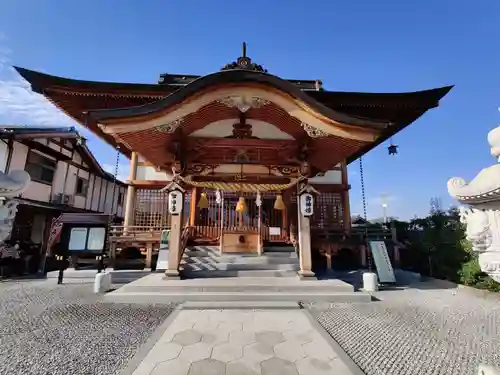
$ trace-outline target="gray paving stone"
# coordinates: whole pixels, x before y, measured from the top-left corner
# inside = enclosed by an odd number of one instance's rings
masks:
[[[159,363],[153,370],[150,375],[186,375],[188,372],[191,364],[178,358],[167,361]]]
[[[202,342],[213,345],[217,345],[221,343],[227,342],[229,338],[229,332],[223,330],[219,330],[215,329],[216,330],[211,330],[203,331],[202,338]]]
[[[282,342],[285,340],[283,335],[281,332],[273,331],[262,331],[256,333],[256,340],[261,343],[271,346],[273,346]]]
[[[200,341],[202,335],[198,331],[189,329],[191,330],[186,330],[176,333],[172,341],[179,344],[183,346],[186,346],[194,344]]]
[[[243,346],[247,345],[256,341],[255,334],[254,332],[238,331],[234,331],[230,333],[229,332],[229,336],[228,341],[231,343]]]
[[[311,358],[307,357],[298,361],[295,363],[298,371],[300,375],[320,374],[325,375],[339,375],[350,374],[350,371],[345,372],[345,369],[338,369],[334,371],[329,361],[323,361],[315,358]]]
[[[261,371],[255,372],[252,368],[248,367],[245,363],[239,362],[234,362],[230,363],[226,363],[226,374],[224,375],[261,375]]]
[[[308,357],[322,360],[327,361],[331,360],[337,357],[337,355],[335,352],[325,341],[316,340],[311,342],[303,344],[302,347]]]
[[[176,343],[169,342],[165,343],[157,343],[151,350],[148,354],[149,361],[154,362],[152,363],[157,363],[173,359],[178,357],[179,353],[181,352],[182,346]]]
[[[302,344],[304,344],[313,341],[314,337],[314,333],[312,329],[311,330],[303,332],[297,332],[293,330],[288,330],[282,333],[284,334],[285,340],[293,340],[298,341]]]
[[[247,345],[243,348],[244,358],[248,358],[258,362],[268,359],[274,356],[274,351],[272,346],[259,342]]]
[[[270,359],[266,360],[261,363],[262,375],[298,375],[297,369],[294,363],[283,359],[274,357]]]
[[[243,354],[243,350],[242,346],[232,343],[224,343],[218,345],[214,347],[212,353],[211,358],[224,362],[230,362],[241,358]]]
[[[225,371],[225,363],[212,359],[205,359],[200,361],[192,363],[188,373],[188,375],[224,375]],[[170,373],[166,373],[163,375],[171,375]]]
[[[301,345],[300,341],[293,340],[289,340],[278,344],[274,348],[274,350],[276,357],[294,362],[303,358],[307,355],[306,354]]]
[[[182,359],[188,362],[193,362],[209,358],[211,355],[212,350],[212,346],[206,343],[199,342],[192,345],[187,346],[183,347],[179,355],[179,359]]]

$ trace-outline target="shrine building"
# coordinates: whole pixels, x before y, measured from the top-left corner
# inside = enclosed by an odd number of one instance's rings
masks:
[[[327,91],[320,80],[288,80],[271,74],[247,57],[244,46],[243,56],[214,73],[204,76],[161,73],[157,84],[97,82],[64,78],[16,67],[18,73],[29,82],[34,91],[43,95],[65,113],[130,159],[130,171],[123,227],[114,231],[113,246],[123,247],[141,242],[148,250],[148,260],[159,249],[161,230],[170,229],[170,251],[167,275],[176,276],[185,246],[189,243],[205,243],[219,246],[222,253],[265,253],[267,246],[294,244],[300,256],[300,275],[312,276],[312,259],[320,247],[317,242],[322,238],[334,243],[349,238],[352,227],[346,166],[409,125],[430,109],[437,107],[452,86],[407,93],[372,93]],[[175,193],[180,201],[172,208]]]

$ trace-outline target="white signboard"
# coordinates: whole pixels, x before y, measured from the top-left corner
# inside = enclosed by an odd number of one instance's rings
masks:
[[[281,228],[279,227],[269,227],[269,235],[272,236],[279,236],[281,233]]]
[[[86,246],[87,238],[88,228],[72,228],[70,234],[70,238],[68,248],[69,251],[81,251],[86,250]]]
[[[392,283],[396,282],[394,273],[390,259],[388,254],[386,245],[384,241],[369,241],[371,252],[375,263],[380,283]]]
[[[183,193],[177,190],[174,190],[169,193],[168,198],[168,205],[169,213],[173,215],[177,215],[181,213],[183,208]]]
[[[98,228],[89,228],[88,238],[87,243],[87,249],[93,251],[102,251],[104,247],[106,230],[105,228],[101,228],[97,227]]]
[[[169,238],[170,230],[163,230],[161,234],[160,245],[156,268],[157,272],[159,270],[163,271],[168,269],[169,246]]]
[[[314,212],[314,198],[312,194],[308,193],[304,193],[300,195],[300,210],[302,215],[305,216],[312,216]]]

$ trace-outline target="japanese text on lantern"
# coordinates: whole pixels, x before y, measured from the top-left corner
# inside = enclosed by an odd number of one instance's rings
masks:
[[[174,191],[176,190],[169,192],[169,197],[168,201],[169,205],[168,204],[169,213],[173,215],[176,215],[181,213],[183,206],[182,197],[182,193],[179,191]]]
[[[314,199],[312,194],[308,193],[303,193],[300,197],[300,204],[301,212],[303,216],[309,216],[313,215],[314,209]]]

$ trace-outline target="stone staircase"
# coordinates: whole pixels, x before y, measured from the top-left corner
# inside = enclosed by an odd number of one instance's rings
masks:
[[[264,249],[264,254],[260,256],[253,254],[220,254],[218,247],[212,246],[194,246],[186,248],[181,264],[182,274],[183,278],[199,278],[242,277],[295,277],[299,268],[299,261],[293,247],[269,247]]]
[[[305,302],[370,302],[371,298],[370,294],[355,291],[354,286],[338,279],[324,280],[300,280],[297,274],[299,267],[299,261],[293,247],[284,247],[266,248],[262,256],[239,254],[220,254],[217,247],[205,246],[187,247],[181,263],[182,280],[165,279],[163,273],[154,273],[126,285],[104,296],[105,301],[117,303],[162,303],[194,301],[214,303],[235,303],[243,307],[253,303],[262,302],[268,303]]]

